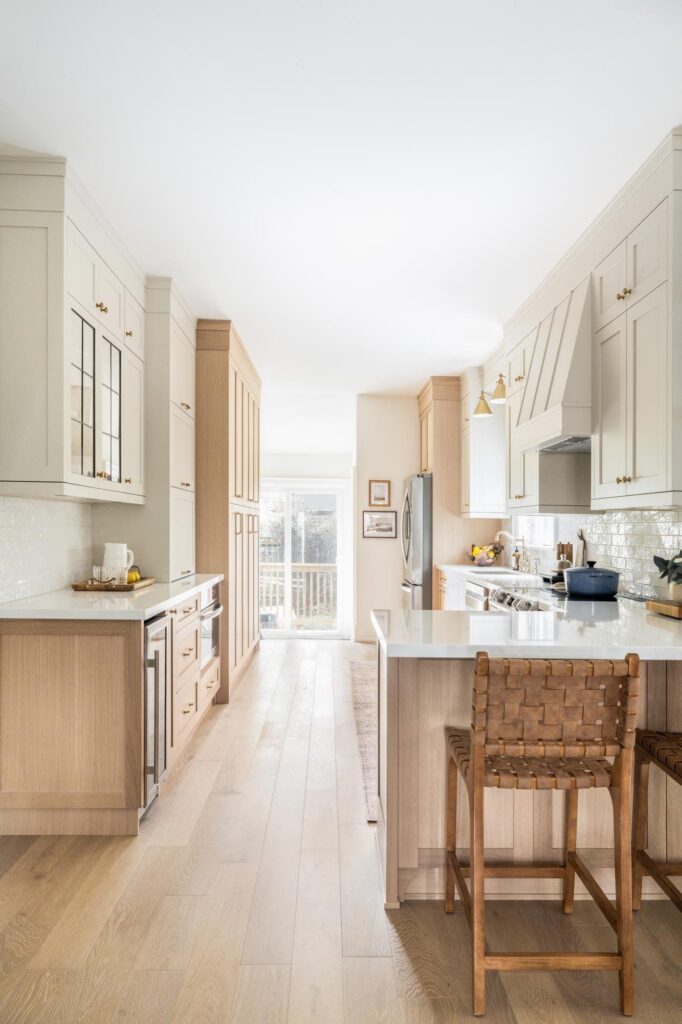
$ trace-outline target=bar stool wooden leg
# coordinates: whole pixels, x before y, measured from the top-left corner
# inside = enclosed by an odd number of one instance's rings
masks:
[[[619,973],[621,1009],[624,1015],[631,1015],[634,1010],[633,933],[632,902],[632,794],[633,772],[633,749],[622,750],[618,762],[617,777],[610,791],[612,799],[614,816],[614,845],[618,951],[622,958],[622,967]]]
[[[483,749],[478,747],[474,752],[474,765],[472,775],[470,793],[470,826],[471,896],[473,1013],[476,1017],[485,1014],[485,915],[484,872],[484,798],[483,775]]]
[[[578,790],[572,789],[565,792],[564,820],[564,859],[565,875],[563,883],[563,913],[568,914],[572,913],[574,904],[575,870],[569,862],[568,854],[576,851],[578,801]]]
[[[449,758],[447,782],[447,833],[446,866],[446,886],[445,913],[453,913],[455,909],[455,877],[449,854],[456,850],[456,824],[457,802],[458,771],[454,760]]]
[[[641,906],[642,889],[644,870],[638,856],[639,851],[643,851],[646,846],[646,836],[648,813],[648,789],[650,761],[639,747],[635,747],[634,799],[633,868],[633,910],[639,910]]]

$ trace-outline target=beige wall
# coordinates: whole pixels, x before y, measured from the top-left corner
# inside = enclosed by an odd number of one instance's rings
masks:
[[[372,608],[398,609],[401,605],[402,558],[398,539],[362,539],[362,511],[368,509],[369,479],[391,479],[391,508],[399,512],[403,480],[409,475],[419,471],[419,417],[416,397],[401,397],[364,395],[357,398],[355,495],[354,508],[355,555],[355,639],[371,641],[374,637],[369,615]]]

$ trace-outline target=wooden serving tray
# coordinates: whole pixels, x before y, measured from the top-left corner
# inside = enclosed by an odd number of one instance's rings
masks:
[[[682,603],[666,599],[652,599],[646,601],[646,607],[647,611],[677,619],[682,619]]]
[[[97,591],[114,592],[118,593],[136,591],[152,585],[156,582],[154,577],[145,577],[134,583],[119,584],[85,581],[77,582],[72,584],[73,591],[85,591],[92,592]]]

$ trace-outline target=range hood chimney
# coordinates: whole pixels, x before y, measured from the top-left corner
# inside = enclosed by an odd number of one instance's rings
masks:
[[[591,326],[590,277],[582,282],[539,324],[515,429],[515,440],[519,449],[526,451],[561,452],[586,452],[590,450],[592,408],[591,397]]]

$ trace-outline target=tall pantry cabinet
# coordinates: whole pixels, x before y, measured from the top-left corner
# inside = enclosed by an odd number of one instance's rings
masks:
[[[224,320],[199,320],[196,337],[197,437],[196,460],[196,539],[197,571],[222,571],[225,576],[224,600],[228,603],[223,619],[221,653],[221,685],[217,700],[226,703],[259,643],[259,514],[260,492],[260,403],[261,381],[232,323]]]

